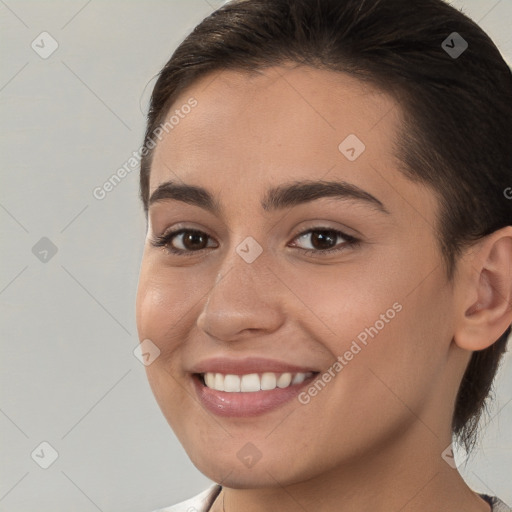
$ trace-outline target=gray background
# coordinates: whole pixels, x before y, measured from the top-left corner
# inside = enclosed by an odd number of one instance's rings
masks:
[[[211,0],[123,1],[0,1],[0,86],[2,186],[0,190],[0,224],[3,238],[0,297],[2,307],[0,425],[1,439],[0,510],[10,512],[72,510],[76,512],[110,511],[147,512],[193,495],[211,483],[191,465],[159,410],[146,381],[144,367],[132,353],[137,344],[134,304],[146,224],[138,199],[138,177],[135,169],[102,200],[94,199],[93,189],[100,186],[140,148],[149,96],[155,76],[180,41],[205,16],[224,2]],[[497,379],[496,403],[489,412],[489,426],[476,454],[460,468],[473,489],[497,495],[512,505],[512,437],[512,359],[509,355]],[[511,63],[512,58],[512,0],[462,0],[453,2],[482,24]],[[60,46],[45,60],[30,46],[46,30]],[[38,446],[46,440],[59,454],[48,470],[36,464],[50,461],[50,449]],[[53,256],[49,246],[46,236],[58,250]]]

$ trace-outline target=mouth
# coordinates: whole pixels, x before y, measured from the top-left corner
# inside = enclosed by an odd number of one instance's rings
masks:
[[[202,405],[211,412],[219,416],[228,417],[253,417],[265,414],[282,406],[294,398],[315,379],[319,372],[307,371],[309,372],[265,372],[241,374],[212,372],[192,373],[192,379],[199,399]]]
[[[268,391],[278,388],[283,389],[300,384],[314,376],[316,372],[298,372],[294,373],[288,372],[279,373],[271,372],[243,374],[243,375],[208,372],[207,373],[197,374],[198,377],[206,387],[218,391],[233,393]]]

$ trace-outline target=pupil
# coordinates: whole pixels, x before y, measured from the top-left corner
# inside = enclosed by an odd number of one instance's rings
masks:
[[[336,234],[332,231],[321,231],[313,233],[312,238],[312,245],[317,249],[328,249],[335,245],[336,239]]]
[[[201,234],[197,233],[190,233],[184,237],[184,245],[189,249],[200,249],[205,248],[201,246],[203,245],[204,247],[204,238]]]

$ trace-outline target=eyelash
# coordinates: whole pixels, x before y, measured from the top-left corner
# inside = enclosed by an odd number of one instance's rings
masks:
[[[323,250],[319,249],[303,249],[299,248],[304,254],[317,256],[320,255],[330,255],[344,250],[348,247],[354,247],[360,242],[355,237],[348,235],[341,231],[325,227],[315,227],[307,230],[295,236],[294,240],[302,237],[307,234],[315,232],[324,232],[333,233],[336,237],[341,236],[345,241],[341,246]],[[185,228],[162,234],[151,239],[151,244],[155,247],[165,247],[168,252],[180,256],[187,256],[194,254],[202,253],[206,248],[194,251],[188,250],[184,250],[173,248],[170,244],[175,236],[187,233],[191,233],[205,235],[210,238],[207,234],[199,230]]]

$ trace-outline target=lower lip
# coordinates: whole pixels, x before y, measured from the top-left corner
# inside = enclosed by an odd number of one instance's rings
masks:
[[[231,417],[252,417],[261,415],[276,409],[285,403],[290,401],[299,394],[302,389],[310,384],[317,376],[316,374],[299,384],[293,385],[286,388],[276,388],[272,390],[253,392],[227,392],[219,391],[206,387],[198,375],[192,377],[196,390],[198,396],[203,406],[210,411],[218,416]]]

